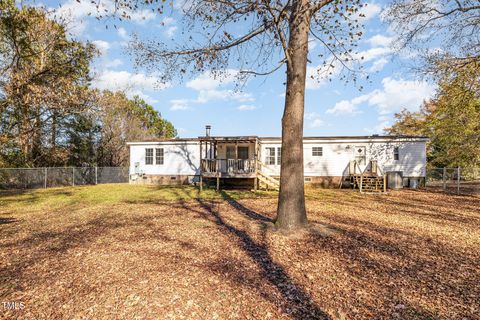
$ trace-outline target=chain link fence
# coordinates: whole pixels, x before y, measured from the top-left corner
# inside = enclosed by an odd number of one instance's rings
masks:
[[[126,167],[49,167],[47,168],[0,168],[0,189],[25,189],[44,188],[66,186],[89,185],[111,183],[129,183],[129,169]]]
[[[427,169],[426,176],[426,187],[431,190],[460,194],[467,194],[480,195],[480,168],[462,168],[435,168]]]

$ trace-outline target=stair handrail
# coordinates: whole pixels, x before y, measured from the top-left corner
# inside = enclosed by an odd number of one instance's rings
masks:
[[[271,171],[269,172],[273,173],[273,170],[265,164],[259,159],[256,159],[257,167],[257,169],[261,172],[265,173],[265,174],[269,175],[269,173],[265,172],[266,171]],[[264,171],[264,170],[262,169],[267,169]]]

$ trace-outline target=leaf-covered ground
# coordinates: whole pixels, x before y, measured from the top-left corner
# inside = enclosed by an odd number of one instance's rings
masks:
[[[226,192],[219,194],[207,190],[200,199],[195,188],[161,188],[125,185],[97,186],[0,193],[0,302],[16,302],[25,308],[10,310],[0,303],[0,318],[57,319],[301,319],[315,318],[348,319],[478,319],[480,312],[480,198],[419,191],[401,191],[379,196],[359,194],[350,190],[309,190],[307,204],[311,228],[288,238],[270,228],[277,207],[274,193]]]

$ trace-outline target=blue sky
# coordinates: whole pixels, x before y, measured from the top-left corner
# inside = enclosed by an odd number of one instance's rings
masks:
[[[157,76],[135,67],[131,56],[127,54],[125,49],[133,33],[148,38],[154,37],[167,43],[172,39],[181,37],[181,17],[175,10],[169,15],[159,16],[148,10],[136,12],[127,22],[98,20],[93,17],[97,12],[94,6],[88,2],[79,3],[74,0],[42,3],[51,8],[59,8],[56,14],[68,19],[68,28],[74,38],[95,43],[101,53],[92,66],[93,86],[100,89],[125,90],[129,96],[139,95],[156,108],[167,119],[173,122],[181,137],[195,137],[204,133],[204,125],[211,124],[213,135],[244,135],[279,136],[281,132],[281,120],[284,104],[284,74],[281,70],[270,76],[250,79],[243,87],[241,91],[235,90],[234,69],[230,70],[225,80],[219,81],[208,72],[189,75],[184,81],[160,84]],[[386,3],[378,1],[368,3],[364,10],[364,35],[359,44],[360,55],[364,57],[363,67],[370,73],[370,81],[361,81],[362,91],[351,84],[346,84],[335,76],[329,81],[308,79],[305,101],[305,136],[351,135],[363,135],[382,133],[384,127],[392,124],[394,113],[402,109],[417,110],[423,101],[434,94],[434,85],[418,79],[409,70],[411,55],[394,55],[390,45],[395,34],[381,21],[381,12]],[[310,59],[309,72],[314,72],[321,60],[314,59],[321,43],[311,40],[310,45]],[[103,5],[108,6],[110,0],[104,0]]]

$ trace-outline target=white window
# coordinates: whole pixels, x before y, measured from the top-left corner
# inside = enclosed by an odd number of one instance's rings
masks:
[[[266,148],[266,159],[265,164],[270,165],[275,165],[275,148],[271,147],[267,147],[269,148]]]
[[[156,148],[155,150],[155,154],[156,162],[155,160],[156,165],[163,165],[164,163],[164,149],[162,148]]]
[[[153,165],[153,148],[146,148],[145,151],[145,164],[148,165]]]
[[[312,147],[312,156],[323,156],[323,147]]]
[[[394,160],[399,160],[399,147],[394,147],[393,152],[393,156]]]
[[[279,147],[277,149],[277,158],[276,156],[277,161],[277,165],[281,165],[281,149],[283,148]]]

